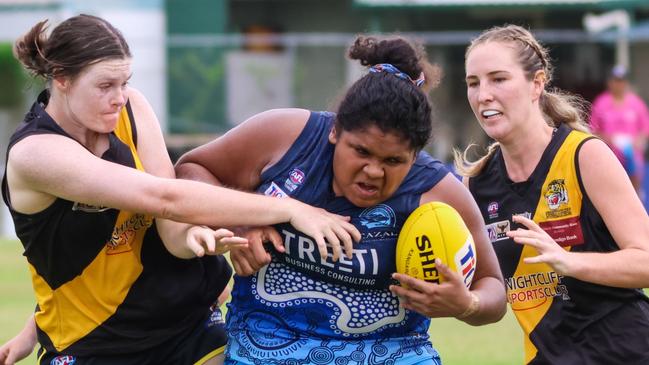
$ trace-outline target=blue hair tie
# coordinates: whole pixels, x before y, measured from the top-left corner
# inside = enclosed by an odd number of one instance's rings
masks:
[[[370,73],[377,73],[386,72],[392,74],[401,79],[406,80],[411,82],[418,87],[424,84],[425,80],[424,72],[421,72],[419,77],[415,81],[407,74],[403,72],[391,64],[385,63],[380,64],[376,64],[370,67],[369,70]]]

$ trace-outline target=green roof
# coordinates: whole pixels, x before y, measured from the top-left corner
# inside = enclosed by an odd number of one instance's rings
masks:
[[[640,6],[649,7],[649,1],[645,0],[353,0],[354,6],[361,7],[442,7],[451,8],[474,7],[526,7],[530,6],[541,7],[564,8],[581,8],[585,10],[596,9],[604,9],[638,7]]]

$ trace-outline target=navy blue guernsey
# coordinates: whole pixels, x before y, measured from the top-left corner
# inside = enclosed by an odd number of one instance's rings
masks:
[[[402,365],[438,358],[428,338],[429,318],[399,307],[399,299],[388,290],[395,267],[395,249],[398,233],[409,214],[419,206],[421,195],[436,185],[449,172],[441,163],[422,151],[402,184],[391,198],[373,207],[359,208],[345,198],[334,194],[332,186],[333,172],[332,164],[334,147],[327,139],[336,116],[327,112],[312,112],[305,128],[281,160],[262,174],[258,191],[270,196],[281,197],[289,196],[311,205],[323,208],[331,212],[350,217],[363,236],[361,242],[354,244],[353,258],[341,257],[338,262],[332,262],[331,253],[325,259],[321,259],[314,240],[285,223],[274,226],[283,238],[286,253],[282,254],[272,251],[272,262],[250,277],[236,277],[227,320],[229,336],[228,363],[299,364],[386,364],[397,361]]]

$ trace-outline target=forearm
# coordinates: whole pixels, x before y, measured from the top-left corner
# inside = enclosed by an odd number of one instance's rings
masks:
[[[201,182],[214,186],[223,187],[222,182],[208,170],[200,164],[186,162],[175,166],[177,178]],[[257,215],[262,214],[267,210],[281,208],[268,206],[277,202],[276,200],[268,200],[269,198],[262,198],[268,201],[268,204],[264,204],[262,208],[268,208],[255,212]],[[248,226],[260,225],[250,222],[249,217],[245,217],[245,221],[235,225],[224,224],[220,224],[220,226],[238,226],[244,224]],[[270,222],[263,225],[278,223],[278,221],[269,221]],[[227,192],[235,191],[227,189]],[[255,195],[255,197],[262,197],[259,195]],[[251,194],[245,194],[249,197]]]
[[[160,218],[156,218],[156,226],[159,234],[167,250],[174,256],[185,259],[196,257],[195,253],[187,246],[186,241],[187,234],[189,229],[192,225]]]
[[[34,346],[37,342],[37,334],[35,320],[34,315],[31,315],[21,332],[21,334],[25,336],[25,338],[28,338],[32,340],[32,343]]]
[[[200,225],[219,226],[227,226],[250,225],[254,226],[267,225],[291,221],[293,208],[300,204],[292,199],[282,199],[247,193],[186,180],[167,180],[166,189],[157,193],[164,195],[160,198],[164,203],[159,209],[157,216],[163,218]]]
[[[627,248],[618,251],[607,253],[583,252],[569,252],[567,256],[569,261],[567,267],[565,275],[573,277],[580,280],[608,286],[628,288],[649,288],[649,253],[641,249],[631,248]]]
[[[459,318],[468,324],[475,326],[497,322],[503,317],[506,312],[506,296],[503,282],[496,278],[492,277],[484,277],[475,282],[472,286],[471,292],[479,298],[479,307],[475,313],[465,318]]]

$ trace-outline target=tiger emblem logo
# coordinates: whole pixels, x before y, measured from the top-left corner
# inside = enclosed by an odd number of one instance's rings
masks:
[[[567,188],[566,188],[564,179],[557,179],[550,182],[544,195],[547,203],[550,209],[555,210],[563,204],[568,204],[568,199]]]

